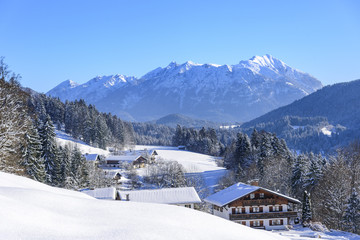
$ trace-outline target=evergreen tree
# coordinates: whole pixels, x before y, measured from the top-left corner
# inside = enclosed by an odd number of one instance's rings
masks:
[[[84,188],[88,186],[89,184],[89,172],[85,157],[83,156],[77,147],[75,147],[71,152],[71,167],[70,165],[71,173],[72,178],[68,178],[69,182],[70,185],[71,183],[71,187],[76,189],[80,188]]]
[[[308,226],[306,225],[309,224],[312,219],[312,211],[311,206],[310,193],[309,193],[306,191],[304,191],[303,203],[302,212],[302,223],[304,226]]]
[[[246,134],[240,133],[238,133],[237,137],[236,146],[233,157],[234,157],[234,160],[232,169],[235,169],[235,171],[237,178],[241,173],[243,169],[245,169],[250,166],[251,162],[251,153],[252,155],[251,147],[251,143],[249,138]]]
[[[301,193],[303,192],[304,188],[305,181],[306,177],[307,169],[307,159],[305,155],[301,154],[296,158],[292,171],[292,179],[291,177],[292,188],[294,195],[298,197],[301,197]]]
[[[104,149],[106,148],[107,138],[109,134],[108,131],[106,123],[104,119],[102,118],[98,118],[96,122],[96,129],[95,133],[96,139],[96,143],[98,147]]]
[[[44,159],[41,156],[42,147],[40,138],[38,134],[37,129],[30,125],[30,127],[26,133],[24,137],[25,141],[22,145],[23,159],[23,163],[25,167],[27,175],[36,180],[40,182],[45,182],[46,178]]]
[[[310,192],[320,179],[322,175],[322,157],[319,155],[315,155],[312,153],[311,152],[308,158],[309,158],[310,163],[309,167],[308,172],[306,175],[304,184],[304,188],[308,189]]]
[[[354,233],[359,233],[360,231],[360,200],[357,191],[353,189],[350,197],[348,200],[347,206],[345,212],[344,217],[342,222],[345,230]]]
[[[259,144],[257,158],[257,166],[259,171],[260,177],[260,181],[264,176],[264,170],[265,166],[272,156],[271,136],[265,132],[262,132]]]
[[[61,181],[58,182],[59,186],[61,187],[68,188],[72,188],[72,186],[67,186],[68,183],[69,185],[72,181],[68,178],[73,178],[73,176],[71,173],[71,153],[67,144],[65,147],[60,147],[59,150],[59,159],[61,164],[60,171],[60,177]]]
[[[57,159],[56,158],[56,147],[55,134],[54,127],[49,115],[48,114],[44,122],[41,126],[40,124],[39,134],[41,139],[42,149],[42,156],[41,156],[44,160],[45,165],[45,169],[47,176],[46,182],[52,185],[56,184],[56,175],[57,173],[55,167]]]

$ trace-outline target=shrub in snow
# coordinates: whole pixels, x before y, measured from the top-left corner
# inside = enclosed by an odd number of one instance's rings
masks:
[[[314,231],[323,232],[329,232],[328,228],[320,222],[310,222],[309,224],[309,228]]]

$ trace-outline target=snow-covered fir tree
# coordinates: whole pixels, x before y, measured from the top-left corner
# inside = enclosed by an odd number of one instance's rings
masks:
[[[43,123],[40,123],[39,130],[39,135],[41,139],[42,149],[42,156],[41,156],[44,160],[45,166],[45,170],[47,174],[47,177],[46,182],[52,185],[56,185],[57,183],[57,171],[58,163],[55,161],[58,161],[57,156],[57,149],[55,137],[56,136],[55,131],[53,124],[49,115],[47,115],[46,118]]]
[[[32,126],[27,130],[24,137],[24,141],[22,145],[23,161],[27,175],[36,180],[40,182],[46,182],[46,174],[44,160],[41,155],[42,155],[42,146],[40,137],[36,128]]]
[[[80,150],[76,147],[71,151],[71,169],[72,179],[74,182],[73,188],[84,188],[88,186],[89,184],[89,174],[87,168],[86,161],[85,157],[81,154]]]
[[[321,179],[322,175],[323,160],[321,156],[322,155],[315,155],[312,153],[310,153],[308,157],[310,162],[309,166],[305,179],[304,184],[304,188],[311,192],[311,191],[313,188],[318,182]]]
[[[74,177],[71,171],[71,152],[67,144],[63,147],[59,146],[59,154],[58,158],[61,164],[60,177],[61,181],[59,182],[59,186],[62,187],[67,188],[71,188],[73,187],[72,184],[74,181]]]
[[[301,154],[295,159],[294,167],[293,165],[292,172],[292,176],[291,181],[293,192],[295,196],[300,197],[304,190],[304,185],[305,183],[308,166],[307,162],[308,160],[306,156],[307,155]]]
[[[354,233],[360,233],[360,199],[356,189],[353,189],[350,197],[348,200],[347,205],[342,222],[345,230]]]
[[[302,212],[302,224],[305,226],[307,226],[310,222],[312,219],[312,215],[311,202],[310,193],[309,193],[306,191],[305,190],[303,195]]]

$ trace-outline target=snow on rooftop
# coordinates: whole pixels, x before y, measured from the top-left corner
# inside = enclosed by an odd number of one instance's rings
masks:
[[[203,200],[218,206],[223,206],[235,200],[259,189],[261,188],[257,186],[253,186],[241,183],[237,183],[233,185],[214,194]]]
[[[201,201],[196,191],[193,187],[185,187],[181,188],[171,188],[155,189],[147,190],[125,191],[118,191],[122,200],[126,200],[129,195],[129,201],[140,202],[156,203],[167,204],[181,204],[196,203],[200,203]]]
[[[85,154],[84,157],[85,157],[87,161],[96,161],[98,156],[98,154]]]
[[[111,160],[118,161],[133,162],[134,161],[142,155],[111,155],[113,156],[109,156],[106,158],[106,162],[107,161]]]
[[[257,186],[248,185],[243,183],[239,182],[210,196],[203,200],[205,201],[218,206],[223,206],[230,203],[255,191],[259,189],[272,193],[285,198],[294,203],[300,203],[300,201],[296,199],[287,196],[271,190]]]
[[[109,188],[98,188],[91,190],[81,190],[81,192],[98,199],[111,200],[115,200],[117,192],[116,193],[116,188],[112,187],[107,187]]]

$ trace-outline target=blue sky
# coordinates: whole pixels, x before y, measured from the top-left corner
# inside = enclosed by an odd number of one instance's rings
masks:
[[[163,67],[174,61],[181,63],[189,60],[199,63],[234,64],[257,55],[270,54],[291,66],[309,73],[322,81],[324,85],[353,80],[360,79],[360,1],[320,1],[243,1],[239,0],[207,1],[186,0],[178,1],[138,1],[134,0],[122,1],[91,1],[87,0],[65,1],[32,1],[0,0],[0,54],[13,71],[22,75],[22,85],[41,92],[46,92],[68,78],[83,83],[98,75],[122,74],[139,77],[159,66]]]

